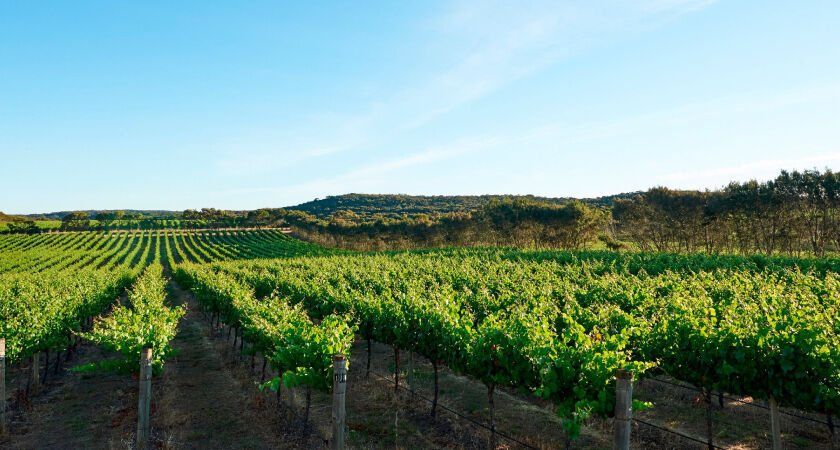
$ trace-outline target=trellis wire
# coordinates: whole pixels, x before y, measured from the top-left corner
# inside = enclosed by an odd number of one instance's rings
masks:
[[[666,380],[655,378],[644,378],[648,380],[671,385],[685,389],[698,392],[702,392],[702,390],[693,386],[686,385]],[[779,412],[785,415],[809,421],[827,426],[831,426],[828,422],[801,415],[780,410]],[[727,395],[723,395],[724,398],[738,403],[755,407],[767,410],[769,410],[769,407],[753,402],[744,401]]]
[[[291,406],[281,399],[280,402],[286,410],[290,411],[299,421],[306,423],[312,420],[306,420],[295,411]],[[324,442],[324,444],[329,444],[329,440],[324,437],[313,424],[309,423],[308,425],[305,425],[313,434]]]
[[[530,449],[537,449],[539,448],[523,442],[511,436],[497,430],[492,429],[488,426],[456,411],[438,402],[437,406],[446,411],[481,428],[485,429],[508,440]],[[393,383],[394,379],[379,374],[371,369],[370,373],[385,381]],[[433,403],[433,400],[415,391],[413,394],[419,398],[429,403]],[[406,387],[399,385],[398,388],[411,392]]]
[[[325,445],[329,444],[329,440],[323,436],[314,424],[308,423],[311,420],[305,420],[302,416],[297,413],[293,407],[281,399],[279,401],[283,406],[285,410],[289,411],[300,421],[304,423],[306,428],[313,434],[318,438],[323,441]],[[214,339],[219,339],[219,336],[214,336]],[[241,364],[243,360],[239,360],[239,364]],[[290,389],[289,395],[293,395]],[[212,328],[212,321],[211,326]]]
[[[714,448],[723,450],[725,448],[710,444],[706,441],[701,440],[675,430],[660,426],[634,417],[632,420],[645,425],[668,433],[673,434],[692,441],[702,444],[707,447],[710,445]]]

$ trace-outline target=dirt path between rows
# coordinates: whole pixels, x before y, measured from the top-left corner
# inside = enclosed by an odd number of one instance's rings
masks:
[[[40,395],[30,399],[30,408],[13,411],[10,434],[0,447],[16,449],[125,448],[120,442],[121,430],[134,402],[136,411],[137,387],[128,376],[84,374],[66,371],[70,367],[115,356],[98,347],[90,344],[81,344],[71,360],[65,363],[64,373],[47,380]],[[29,367],[25,365],[24,372],[15,374],[19,377],[28,375]]]
[[[170,282],[170,301],[176,305],[186,302],[189,308],[179,325],[179,332],[170,344],[180,352],[167,361],[162,375],[152,380],[151,426],[153,442],[157,448],[182,449],[220,449],[241,448],[262,449],[295,447],[294,443],[283,442],[283,433],[278,433],[273,406],[250,380],[235,372],[237,368],[219,353],[220,342],[209,339],[209,328],[187,293],[181,290],[175,282]],[[0,447],[16,449],[120,449],[133,448],[136,433],[138,383],[133,377],[109,374],[85,374],[66,371],[69,367],[117,356],[89,343],[83,343],[63,372],[45,386],[42,393],[31,400],[31,407],[14,414],[10,434]]]
[[[173,280],[170,285],[172,304],[188,303],[189,308],[179,325],[179,331],[171,344],[179,353],[166,363],[163,374],[153,384],[153,391],[160,394],[153,397],[152,426],[156,438],[166,448],[226,449],[231,448],[276,448],[282,444],[278,441],[271,416],[255,396],[255,386],[244,383],[233,374],[208,337],[208,328],[202,320],[202,313],[195,309],[195,303],[188,301],[189,295],[180,289]]]

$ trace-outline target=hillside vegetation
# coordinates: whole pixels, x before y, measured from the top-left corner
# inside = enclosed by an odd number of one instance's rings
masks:
[[[410,249],[446,246],[474,246],[479,245],[566,249],[604,248],[687,253],[696,252],[754,254],[821,255],[840,251],[840,176],[831,170],[781,171],[774,180],[735,182],[715,191],[675,190],[664,187],[655,187],[643,192],[588,199],[501,195],[463,196],[422,196],[351,194],[330,197],[285,208],[267,208],[250,211],[231,211],[208,208],[172,213],[168,216],[154,216],[122,211],[98,212],[93,218],[84,212],[74,212],[63,217],[61,223],[10,222],[0,227],[0,231],[36,233],[46,227],[66,230],[264,227],[291,226],[298,237],[324,245],[360,250]]]
[[[81,212],[92,218],[99,214],[103,214],[116,213],[116,210],[74,210],[72,211],[61,211],[36,214],[28,214],[24,217],[31,219],[52,220],[61,220],[68,215]],[[138,210],[126,209],[120,211],[125,215],[132,217],[141,217],[161,219],[175,219],[181,216],[181,211],[155,210]]]
[[[25,217],[18,216],[5,214],[1,210],[0,212],[0,222],[19,222],[27,220]]]
[[[426,214],[432,216],[454,213],[466,213],[478,210],[493,201],[513,200],[517,198],[523,198],[544,203],[561,205],[567,202],[572,198],[553,198],[529,196],[500,195],[456,196],[423,196],[388,194],[366,194],[353,193],[318,199],[285,209],[305,212],[321,219],[327,219],[336,214],[355,223],[384,218],[396,219],[417,214]]]
[[[664,187],[656,187],[635,195],[621,195],[588,201],[570,200],[552,203],[526,197],[491,199],[480,208],[466,212],[404,214],[400,217],[388,216],[394,209],[386,205],[400,201],[400,196],[364,196],[335,198],[319,201],[324,208],[320,215],[291,210],[270,210],[270,216],[291,225],[299,235],[319,243],[358,249],[413,248],[447,245],[505,245],[570,249],[589,248],[601,241],[610,249],[627,247],[650,251],[760,254],[821,255],[840,251],[840,175],[830,171],[805,170],[780,173],[774,180],[733,182],[721,189],[712,191],[675,190]],[[385,213],[373,216],[365,215],[376,203],[382,203]],[[324,217],[331,206],[345,205],[351,208],[331,212]],[[417,201],[407,198],[412,209]],[[478,203],[477,198],[470,197],[473,206]]]
[[[392,194],[364,194],[353,193],[318,199],[285,209],[305,212],[321,219],[327,219],[336,214],[346,220],[361,222],[380,219],[395,219],[420,214],[435,216],[456,213],[467,213],[479,210],[494,202],[522,200],[553,205],[563,205],[576,199],[572,197],[543,197],[531,195],[485,195],[423,196]],[[631,198],[639,192],[580,200],[589,205],[611,206],[616,198]]]

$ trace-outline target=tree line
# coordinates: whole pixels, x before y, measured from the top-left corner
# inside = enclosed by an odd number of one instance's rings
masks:
[[[514,200],[520,198],[537,202],[563,205],[573,198],[560,198],[538,197],[530,195],[467,195],[445,196],[421,196],[397,194],[363,194],[351,193],[318,199],[300,204],[296,206],[286,208],[305,212],[321,219],[327,219],[330,215],[344,211],[353,211],[352,221],[358,223],[366,221],[375,221],[379,219],[399,219],[416,214],[435,214],[464,213],[479,210],[493,201]]]
[[[442,246],[487,245],[520,246],[539,248],[586,249],[602,242],[607,248],[615,250],[634,248],[643,251],[805,255],[824,256],[827,252],[840,252],[840,174],[827,170],[783,171],[773,180],[763,181],[732,182],[722,189],[699,191],[675,190],[664,187],[656,187],[632,196],[621,195],[610,198],[611,202],[584,202],[573,200],[560,204],[543,202],[527,198],[493,200],[475,211],[443,213],[436,212],[370,219],[352,210],[337,210],[322,219],[301,211],[268,209],[271,219],[290,225],[300,237],[325,245],[364,250],[399,249]]]
[[[476,211],[448,213],[418,213],[396,218],[379,217],[374,220],[359,220],[359,215],[352,211],[343,210],[334,212],[324,220],[298,210],[276,209],[268,210],[270,216],[285,225],[291,226],[297,236],[322,245],[361,250],[405,249],[447,246],[518,246],[525,247],[583,249],[591,247],[600,238],[610,242],[616,242],[603,234],[610,224],[610,213],[607,208],[590,206],[576,200],[570,201],[562,205],[543,203],[523,198],[494,200]]]
[[[361,250],[403,249],[446,246],[511,246],[564,249],[586,249],[598,245],[615,250],[636,248],[642,251],[809,255],[821,256],[829,252],[840,252],[840,174],[827,170],[784,171],[770,181],[733,182],[719,190],[687,191],[657,187],[632,195],[624,194],[592,200],[568,200],[548,202],[539,197],[509,196],[463,197],[471,202],[462,208],[457,205],[461,197],[377,196],[353,194],[311,202],[306,212],[297,208],[267,208],[250,211],[231,211],[209,208],[186,210],[169,220],[114,211],[100,213],[93,217],[95,223],[83,212],[74,212],[63,217],[61,229],[78,230],[122,228],[141,229],[172,228],[266,227],[291,226],[298,237],[324,245]],[[35,222],[8,223],[18,232],[37,231]],[[374,205],[385,209],[387,214],[376,214]],[[405,207],[398,206],[402,200],[408,202]],[[398,211],[423,211],[408,213]]]
[[[783,171],[775,179],[767,181],[732,182],[723,189],[711,191],[677,191],[659,186],[631,199],[617,199],[611,211],[619,236],[633,242],[640,250],[669,252],[750,253],[801,255],[806,254],[819,256],[840,250],[840,174],[830,171],[804,170],[806,171]]]

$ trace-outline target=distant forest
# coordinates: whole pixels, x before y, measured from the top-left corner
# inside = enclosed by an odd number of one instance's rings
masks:
[[[555,198],[503,195],[464,196],[422,196],[351,194],[329,197],[286,208],[269,208],[250,211],[228,211],[209,208],[179,212],[165,211],[106,211],[70,212],[62,217],[61,229],[69,229],[246,227],[291,226],[298,237],[324,245],[361,250],[376,250],[481,245],[571,249],[603,248],[669,252],[751,253],[819,256],[840,251],[840,175],[830,171],[807,170],[803,171],[783,171],[772,181],[733,182],[721,189],[712,191],[682,191],[659,187],[640,192],[590,199]],[[20,232],[41,232],[32,221],[6,216],[8,230]]]
[[[721,190],[700,192],[694,191],[676,191],[665,188],[655,188],[630,199],[617,200],[612,209],[612,219],[620,236],[635,243],[640,249],[673,252],[705,251],[710,253],[727,252],[801,255],[805,253],[819,256],[840,250],[840,173],[813,171],[783,171],[774,180],[763,182],[751,181],[743,183],[733,182]]]
[[[808,170],[804,171],[783,171],[772,181],[733,182],[721,189],[712,191],[683,191],[657,187],[644,192],[584,200],[505,196],[455,197],[425,197],[352,195],[327,198],[286,210],[271,210],[270,215],[291,225],[301,237],[323,244],[365,250],[415,248],[448,245],[507,245],[549,248],[579,249],[602,245],[606,248],[669,252],[752,253],[820,256],[840,251],[840,172]],[[429,205],[427,211],[396,216],[400,208],[418,210],[417,205]]]
[[[399,219],[418,214],[424,214],[435,217],[453,213],[469,213],[479,210],[492,203],[507,202],[522,200],[532,203],[541,203],[553,205],[562,205],[577,199],[571,198],[542,197],[529,195],[426,196],[367,194],[358,194],[354,193],[318,199],[295,206],[286,208],[304,212],[321,219],[328,219],[335,214],[341,214],[344,220],[349,220],[357,223],[373,221],[382,218]],[[616,198],[630,198],[639,192],[591,199],[580,199],[587,204],[597,206],[611,206]],[[354,214],[348,215],[348,211]]]
[[[75,211],[62,211],[38,214],[28,214],[23,217],[38,220],[62,220],[68,215],[74,213],[84,213],[91,218],[101,214],[115,213],[118,211],[104,210],[77,210]],[[161,220],[173,220],[178,219],[181,215],[181,211],[153,210],[134,210],[129,209],[119,211],[124,215],[131,217],[136,217],[153,218]]]

